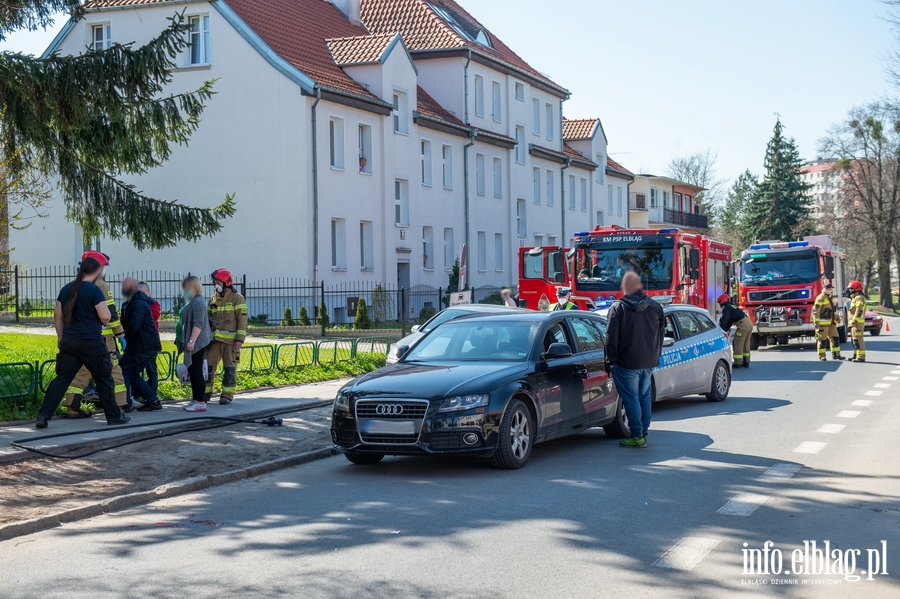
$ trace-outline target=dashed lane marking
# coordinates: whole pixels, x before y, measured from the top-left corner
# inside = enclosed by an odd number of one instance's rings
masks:
[[[874,403],[873,400],[856,400],[851,403],[852,406],[865,407],[867,407]]]
[[[726,515],[742,516],[746,517],[749,516],[764,503],[768,500],[769,496],[758,494],[747,493],[739,495],[731,500],[718,510],[718,513]]]
[[[891,387],[891,383],[876,383],[873,388],[882,389],[887,389]]]
[[[771,467],[759,477],[762,479],[789,479],[802,468],[802,465],[790,463],[780,463]]]
[[[798,453],[812,454],[816,454],[820,452],[828,443],[822,442],[803,442],[792,451]]]
[[[900,380],[900,377],[896,376],[886,376],[881,380],[890,381],[895,381]]]
[[[891,374],[898,375],[900,375],[900,370],[895,370],[891,371]]]
[[[840,433],[844,429],[846,425],[840,424],[823,424],[816,432],[833,434]]]
[[[877,397],[881,396],[884,392],[879,390],[880,391],[867,391],[863,394],[867,396]]]
[[[700,563],[708,553],[720,544],[721,540],[699,537],[685,537],[668,550],[651,565],[657,567],[685,571],[690,571]]]
[[[862,411],[845,410],[839,412],[835,417],[842,418],[856,418]]]

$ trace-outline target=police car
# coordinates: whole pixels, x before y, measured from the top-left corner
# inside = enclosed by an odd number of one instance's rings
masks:
[[[727,398],[731,383],[732,351],[729,339],[705,309],[688,305],[673,304],[664,307],[666,325],[664,345],[658,366],[654,369],[652,395],[654,401],[702,394],[710,401],[722,401]],[[608,308],[595,311],[605,319]]]

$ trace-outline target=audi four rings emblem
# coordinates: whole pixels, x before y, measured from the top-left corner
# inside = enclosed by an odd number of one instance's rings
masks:
[[[398,404],[377,404],[375,411],[377,415],[399,415],[403,413],[403,406]]]

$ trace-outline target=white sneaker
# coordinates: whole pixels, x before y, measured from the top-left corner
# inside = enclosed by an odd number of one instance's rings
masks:
[[[190,412],[208,412],[207,408],[206,403],[202,402],[192,401],[184,409],[185,411]]]

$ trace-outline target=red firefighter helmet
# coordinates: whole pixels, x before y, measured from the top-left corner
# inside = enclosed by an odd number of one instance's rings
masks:
[[[219,281],[223,283],[225,287],[231,287],[233,284],[233,278],[232,274],[229,270],[222,268],[214,270],[210,277],[215,281]]]
[[[81,261],[91,258],[96,259],[101,265],[105,266],[109,264],[109,256],[97,250],[89,250],[84,252],[81,258]]]
[[[862,292],[863,290],[863,286],[861,282],[857,280],[854,280],[849,283],[849,288],[851,291],[858,292]]]
[[[727,294],[722,294],[717,298],[717,302],[719,305],[723,305],[731,301],[731,297]]]

